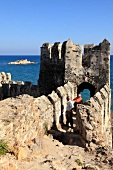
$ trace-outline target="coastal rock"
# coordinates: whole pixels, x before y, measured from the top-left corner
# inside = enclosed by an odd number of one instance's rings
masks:
[[[37,62],[33,62],[29,61],[26,59],[21,59],[23,60],[19,60],[12,62],[7,63],[10,64],[16,64],[14,65],[21,64],[37,64]]]

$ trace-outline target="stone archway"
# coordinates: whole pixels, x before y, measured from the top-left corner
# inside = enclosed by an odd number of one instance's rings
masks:
[[[90,97],[93,97],[95,94],[96,89],[95,86],[87,82],[84,82],[80,84],[77,89],[77,94],[78,94],[84,90],[84,89],[88,89],[90,92]]]

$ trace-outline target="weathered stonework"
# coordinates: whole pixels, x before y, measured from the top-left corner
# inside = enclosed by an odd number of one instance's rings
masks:
[[[11,80],[11,75],[12,74],[8,73],[1,72],[0,75],[0,87],[1,87],[3,83],[9,83]]]
[[[39,87],[37,85],[33,85],[32,83],[27,81],[25,82],[20,81],[14,82],[16,81],[11,80],[11,75],[12,74],[8,73],[1,72],[0,75],[0,100],[5,99],[9,97],[15,97],[19,95],[26,94],[28,94],[34,97],[39,97],[40,95],[39,91]]]
[[[84,54],[82,57],[82,46],[73,44],[71,40],[69,40],[63,43],[63,44],[59,43],[55,43],[54,45],[47,44],[43,44],[41,48],[41,63],[39,79],[38,83],[39,85],[40,93],[43,94],[47,94],[51,93],[51,91],[56,89],[59,86],[61,86],[65,84],[65,82],[70,81],[74,86],[77,85],[78,93],[82,90],[83,90],[85,85],[89,90],[90,88],[91,96],[92,96],[98,91],[106,84],[110,84],[110,44],[105,38],[102,43],[101,43],[97,46],[92,45],[94,44],[86,45],[84,47]]]
[[[92,44],[84,46],[84,55],[82,55],[82,46],[73,44],[71,40],[67,41],[62,44],[58,42],[53,45],[46,43],[43,44],[41,48],[41,62],[39,79],[38,87],[37,85],[33,86],[31,82],[27,82],[23,83],[19,82],[14,83],[11,79],[11,74],[0,73],[0,80],[1,84],[0,91],[0,98],[6,100],[0,101],[0,106],[1,110],[0,117],[1,124],[0,125],[0,139],[9,140],[13,149],[17,141],[21,150],[17,153],[20,158],[19,152],[23,152],[27,155],[26,145],[28,146],[29,141],[36,140],[37,137],[40,136],[40,129],[44,130],[44,125],[48,125],[47,126],[48,131],[54,124],[59,130],[64,122],[65,125],[66,99],[69,94],[72,100],[80,92],[85,89],[89,89],[90,93],[90,99],[77,107],[76,120],[77,120],[76,127],[79,131],[83,142],[85,146],[91,146],[93,142],[96,144],[112,146],[111,119],[111,115],[110,111],[111,101],[110,78],[110,43],[106,39],[96,47]],[[14,97],[16,98],[9,98]]]
[[[65,117],[66,104],[66,100],[67,92],[64,87],[60,87],[57,90],[58,93],[53,92],[47,96],[43,95],[37,98],[33,98],[33,97],[26,94],[18,96],[19,97],[13,98],[8,98],[1,101],[0,102],[0,139],[7,141],[12,152],[14,152],[17,156],[18,158],[20,153],[19,151],[19,147],[21,150],[24,149],[26,153],[26,158],[28,153],[29,155],[28,148],[32,145],[32,141],[36,140],[40,140],[39,139],[44,136],[44,131],[46,125],[46,130],[50,130],[54,124],[57,128],[61,128],[61,117],[62,113]],[[70,88],[70,82],[67,86],[68,91],[71,97],[73,96],[73,92],[72,85]],[[61,97],[58,96],[59,90],[62,88],[62,90],[60,93]],[[62,112],[61,111],[61,103],[64,108]],[[62,102],[61,101],[62,98]]]
[[[110,109],[111,105],[111,101],[110,78],[110,43],[105,39],[97,47],[93,44],[88,44],[84,45],[84,53],[82,56],[82,48],[79,44],[74,44],[70,39],[66,41],[62,44],[59,42],[52,45],[48,43],[43,44],[41,48],[41,64],[39,78],[38,82],[39,86],[40,94],[48,95],[50,93],[54,90],[57,92],[61,99],[61,105],[66,102],[62,101],[65,100],[61,94],[61,87],[64,86],[66,93],[70,95],[66,89],[67,84],[64,83],[71,82],[72,87],[74,96],[72,98],[76,97],[77,93],[79,93],[85,89],[89,89],[91,99],[82,105],[78,106],[77,115],[77,127],[80,132],[83,139],[84,143],[90,145],[92,141],[96,143],[101,140],[98,139],[101,134],[102,139],[107,145],[112,146],[111,121],[111,113]],[[56,114],[60,115],[58,110]],[[62,117],[66,117],[63,114]],[[58,86],[62,86],[60,87],[57,89]]]
[[[112,146],[112,142],[111,125],[111,114],[109,110],[110,93],[109,86],[105,85],[103,88],[87,101],[83,104],[79,104],[77,110],[77,128],[80,132],[83,138],[85,143],[89,142],[88,143],[90,147],[91,142],[93,142],[100,145],[103,143],[109,146]]]

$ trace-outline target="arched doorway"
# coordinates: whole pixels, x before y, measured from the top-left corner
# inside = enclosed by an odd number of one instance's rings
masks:
[[[86,91],[84,92],[87,93],[88,91],[89,98],[94,96],[95,94],[95,86],[87,82],[84,82],[82,83],[78,86],[77,93],[78,94],[84,91],[85,89]],[[88,90],[86,90],[86,89],[87,89]]]
[[[85,89],[79,94],[81,94],[83,101],[84,102],[85,102],[90,99],[90,93],[89,89]]]

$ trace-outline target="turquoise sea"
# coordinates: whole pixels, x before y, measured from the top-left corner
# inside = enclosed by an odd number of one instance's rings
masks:
[[[5,56],[4,54],[4,56],[0,55],[0,72],[4,72],[9,73],[7,72],[11,73],[12,77],[12,80],[17,81],[31,81],[35,86],[37,83],[38,77],[39,77],[40,61],[40,57],[39,55],[35,56],[37,55],[9,55]],[[12,65],[8,64],[8,62],[17,61],[15,60],[20,60],[22,59],[28,59],[26,60],[37,62],[37,64],[23,65]]]
[[[11,73],[12,77],[12,80],[15,81],[31,81],[32,83],[32,84],[36,85],[37,83],[38,77],[39,79],[40,63],[40,56],[38,55],[0,55],[0,72],[4,72],[9,73],[7,72]],[[112,103],[111,107],[112,113],[113,111],[113,55],[111,55],[110,58],[110,75],[111,87],[111,91]],[[22,59],[26,59],[30,61],[38,62],[37,64],[31,65],[33,64],[29,65],[9,65],[8,62],[17,61],[15,60],[19,60]],[[89,91],[87,90],[85,90],[82,95],[83,97],[84,102],[87,98],[88,100],[89,95]]]

